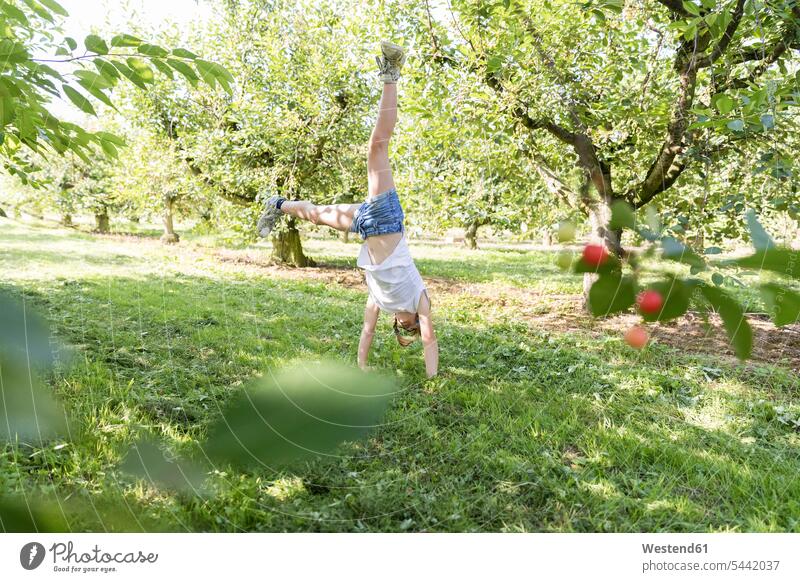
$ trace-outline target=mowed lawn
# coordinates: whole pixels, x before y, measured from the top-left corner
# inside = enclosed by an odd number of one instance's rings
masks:
[[[78,421],[70,438],[39,448],[5,446],[0,457],[0,493],[23,493],[33,504],[52,499],[74,531],[800,531],[800,411],[797,376],[791,370],[762,363],[741,364],[710,354],[687,354],[657,342],[641,353],[626,347],[618,333],[564,332],[533,325],[519,313],[545,313],[564,305],[550,299],[580,293],[581,280],[558,270],[552,253],[514,249],[468,250],[436,244],[413,244],[422,275],[431,279],[441,352],[441,375],[426,381],[419,345],[402,350],[393,339],[387,316],[381,318],[372,364],[396,377],[400,389],[380,430],[363,443],[346,443],[335,455],[287,471],[238,472],[222,466],[208,476],[208,492],[201,497],[162,490],[121,473],[116,467],[133,440],[142,432],[161,436],[175,452],[193,450],[222,405],[252,377],[299,360],[330,358],[354,364],[366,291],[353,268],[358,245],[312,240],[306,248],[324,266],[307,271],[268,268],[268,244],[229,254],[187,242],[168,248],[148,238],[102,237],[0,219],[0,285],[40,309],[60,339],[77,350],[71,366],[63,366],[47,379]]]

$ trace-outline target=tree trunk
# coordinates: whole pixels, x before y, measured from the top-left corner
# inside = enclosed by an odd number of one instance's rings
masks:
[[[466,230],[465,235],[465,245],[470,249],[475,250],[478,248],[477,239],[477,232],[480,225],[478,221],[473,221]]]
[[[591,233],[590,244],[597,244],[605,246],[610,254],[622,259],[627,254],[621,244],[622,230],[610,230],[608,227],[611,217],[611,205],[605,200],[600,200],[589,210],[589,220],[591,228]],[[597,276],[592,273],[584,273],[583,291],[587,309],[588,307],[588,296],[592,283],[596,280]]]
[[[174,230],[173,212],[174,206],[174,199],[168,196],[165,200],[165,204],[164,213],[162,217],[162,221],[164,226],[164,232],[160,239],[163,244],[173,244],[179,242],[179,237]]]
[[[68,213],[66,213],[61,216],[60,224],[65,227],[71,227],[73,226],[73,222],[72,215]]]
[[[108,213],[105,209],[98,213],[95,214],[96,226],[95,230],[99,233],[104,234],[110,232],[110,222]]]
[[[350,232],[348,231],[340,231],[340,238],[341,242],[346,243],[350,242],[349,241]]]
[[[272,259],[278,262],[288,264],[297,267],[307,267],[314,266],[315,262],[304,254],[299,232],[296,226],[293,218],[287,222],[287,229],[279,232],[273,239],[273,248]]]
[[[702,255],[705,249],[705,236],[702,227],[700,227],[693,238],[692,245],[694,247],[695,251]]]

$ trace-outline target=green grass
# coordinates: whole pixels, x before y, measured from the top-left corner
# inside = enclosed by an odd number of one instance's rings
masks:
[[[194,448],[223,403],[253,376],[293,361],[325,357],[354,363],[366,290],[309,279],[286,279],[254,267],[217,260],[210,250],[197,247],[164,248],[153,241],[118,240],[23,225],[0,219],[0,265],[4,286],[38,306],[62,340],[78,349],[76,361],[47,378],[77,420],[70,439],[39,448],[7,446],[0,456],[0,491],[59,502],[73,530],[276,531],[800,531],[800,435],[789,420],[800,417],[797,376],[789,370],[761,365],[733,366],[712,356],[688,355],[658,344],[641,353],[628,349],[618,336],[546,333],[520,322],[512,308],[489,308],[468,293],[439,293],[434,298],[441,351],[441,376],[426,382],[419,345],[405,351],[392,340],[388,320],[382,318],[371,363],[396,376],[401,389],[381,429],[366,442],[344,445],[336,457],[312,462],[287,473],[265,470],[243,473],[222,467],[208,477],[210,493],[202,497],[158,490],[119,472],[116,467],[138,431],[160,434],[177,452]],[[556,269],[549,253],[502,250],[469,251],[434,245],[413,245],[423,276],[465,283],[556,293],[578,293],[581,281]],[[326,264],[353,267],[357,246],[315,239],[307,249]],[[79,503],[91,510],[72,510]]]

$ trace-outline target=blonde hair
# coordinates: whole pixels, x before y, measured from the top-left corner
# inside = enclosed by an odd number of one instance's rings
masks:
[[[419,320],[419,315],[416,315],[416,326],[411,329],[406,328],[400,325],[395,314],[393,326],[395,336],[399,344],[403,347],[407,347],[414,343],[421,336]],[[403,331],[408,333],[404,335]]]

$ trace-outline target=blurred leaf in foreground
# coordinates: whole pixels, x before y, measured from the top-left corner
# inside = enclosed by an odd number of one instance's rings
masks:
[[[53,396],[51,390],[40,381],[38,373],[52,368],[53,358],[47,326],[21,302],[0,293],[0,440],[38,443],[64,433],[67,425],[65,411]]]
[[[25,361],[36,367],[51,368],[54,363],[54,355],[50,345],[50,334],[47,325],[28,307],[20,300],[0,291],[0,356]]]
[[[206,477],[206,472],[203,468],[189,460],[180,457],[168,455],[156,439],[145,437],[133,443],[120,466],[121,470],[140,479],[148,482],[155,486],[173,490],[182,490],[193,493],[200,493],[204,481]]]
[[[274,466],[330,453],[341,443],[362,438],[378,425],[395,389],[393,382],[378,375],[365,373],[357,369],[334,363],[306,363],[259,379],[233,400],[211,428],[205,450],[211,459],[222,464],[229,463],[240,466]]]
[[[44,500],[38,493],[35,497],[9,496],[0,497],[0,531],[5,533],[54,532],[60,533],[69,531],[68,525],[59,506],[50,501]]]

